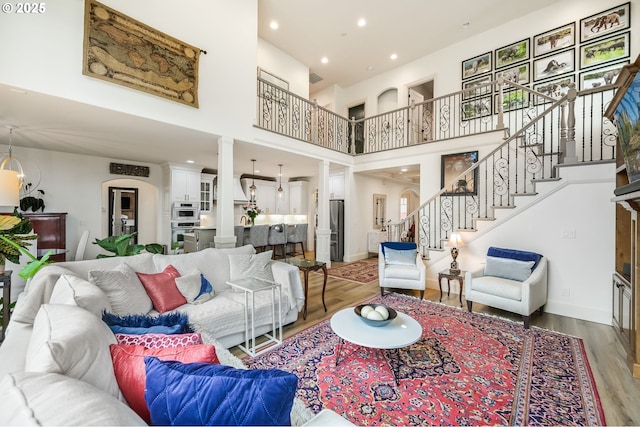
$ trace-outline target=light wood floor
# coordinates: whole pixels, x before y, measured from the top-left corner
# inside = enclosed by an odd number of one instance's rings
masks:
[[[589,361],[601,400],[607,425],[640,425],[640,380],[633,378],[627,365],[624,351],[611,326],[546,313],[540,314],[536,313],[532,316],[531,324],[539,327],[556,331],[582,338],[584,342]],[[309,279],[308,312],[306,320],[302,320],[302,312],[295,323],[285,326],[284,333],[285,338],[294,334],[322,320],[330,318],[334,313],[344,308],[353,306],[363,300],[379,294],[379,286],[377,280],[368,284],[360,284],[329,277],[325,295],[325,300],[328,311],[324,313],[321,296],[322,284],[322,275],[311,273]],[[473,312],[482,312],[516,320],[520,316],[474,303]],[[451,294],[448,298],[445,292],[442,302],[452,306],[459,306],[458,294]],[[425,300],[439,301],[439,290],[426,289]],[[243,352],[234,346],[230,352],[239,357],[245,356]],[[377,263],[376,259],[368,260]],[[412,295],[419,296],[417,291]],[[463,296],[463,303],[467,306]]]

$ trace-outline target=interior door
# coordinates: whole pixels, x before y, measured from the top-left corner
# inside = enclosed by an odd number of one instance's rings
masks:
[[[411,136],[410,143],[414,144],[418,143],[422,141],[422,127],[421,123],[422,107],[418,106],[420,107],[412,109],[411,115],[409,119],[410,123],[409,124],[411,131]],[[424,101],[424,96],[413,88],[409,88],[409,105],[411,105],[411,102],[418,104]]]
[[[356,124],[355,129],[355,153],[359,154],[364,152],[364,122],[361,121]],[[350,107],[348,110],[348,115],[349,119],[355,119],[357,120],[365,118],[365,104],[361,104],[356,106]],[[349,135],[349,146],[351,146],[352,126],[349,126],[348,137]]]

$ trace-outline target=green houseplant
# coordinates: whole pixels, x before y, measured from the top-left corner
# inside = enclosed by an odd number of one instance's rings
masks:
[[[100,254],[96,258],[114,257],[117,256],[129,256],[139,254],[144,250],[149,253],[162,254],[164,250],[163,246],[157,243],[153,243],[144,245],[131,243],[131,238],[138,234],[136,232],[128,234],[124,234],[119,236],[112,236],[102,239],[96,239],[93,243],[98,245],[105,250],[113,253],[112,255]]]
[[[28,264],[23,267],[19,274],[20,277],[26,280],[34,275],[41,267],[49,262],[48,260],[53,251],[48,251],[44,256],[39,259],[29,252],[27,248],[32,244],[30,241],[37,239],[39,235],[33,234],[29,234],[33,230],[31,222],[28,218],[23,218],[14,210],[14,215],[10,216],[6,215],[0,216],[0,270],[4,272],[6,259],[17,265],[20,261],[20,256],[23,254],[28,256],[31,260]]]
[[[36,212],[40,210],[44,211],[45,206],[44,201],[42,197],[36,197],[32,194],[38,194],[43,197],[46,193],[41,189],[32,188],[33,184],[28,182],[24,187],[25,196],[20,199],[20,209],[25,212],[31,209],[31,211]]]

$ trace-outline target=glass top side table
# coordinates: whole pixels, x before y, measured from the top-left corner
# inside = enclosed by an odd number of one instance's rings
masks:
[[[300,271],[302,271],[304,275],[304,293],[305,297],[303,315],[303,319],[306,319],[307,312],[308,290],[308,280],[310,271],[315,271],[322,270],[324,275],[322,294],[322,300],[325,313],[327,310],[325,302],[325,291],[327,282],[328,274],[325,262],[317,261],[318,260],[290,257],[283,260],[287,263],[298,267]]]

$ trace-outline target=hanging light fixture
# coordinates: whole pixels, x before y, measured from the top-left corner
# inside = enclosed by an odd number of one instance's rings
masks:
[[[249,187],[250,191],[250,203],[255,206],[256,188],[254,179],[255,175],[255,164],[256,160],[255,159],[251,159],[252,163],[252,185]]]
[[[24,182],[24,174],[22,166],[12,155],[12,141],[13,127],[9,127],[9,153],[0,160],[0,206],[19,206],[19,194]]]
[[[282,198],[284,194],[284,191],[281,184],[282,182],[282,164],[279,164],[280,171],[279,174],[279,186],[277,190],[279,199],[280,198]]]

